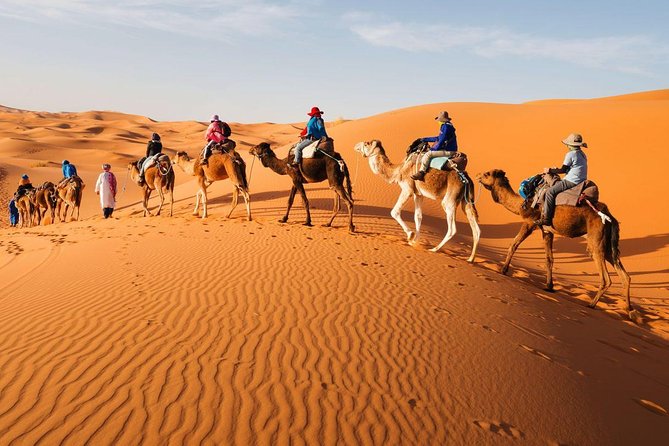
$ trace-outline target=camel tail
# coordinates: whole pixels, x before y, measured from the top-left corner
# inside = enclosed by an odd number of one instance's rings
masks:
[[[467,183],[464,191],[463,198],[461,202],[463,211],[467,212],[469,208],[475,218],[478,222],[479,218],[478,212],[475,206],[475,192],[474,183],[466,171],[461,173],[467,178]]]
[[[608,214],[611,219],[609,233],[607,239],[608,244],[607,249],[607,253],[611,258],[611,263],[615,265],[620,262],[620,253],[619,249],[620,235],[620,225],[617,219],[615,219],[612,215]]]

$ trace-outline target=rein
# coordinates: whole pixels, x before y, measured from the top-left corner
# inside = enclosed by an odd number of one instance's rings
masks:
[[[344,160],[339,160],[330,155],[324,151],[320,149],[316,148],[315,150],[319,151],[320,152],[324,155],[330,158],[338,163],[340,171],[343,172],[344,170],[345,164]]]

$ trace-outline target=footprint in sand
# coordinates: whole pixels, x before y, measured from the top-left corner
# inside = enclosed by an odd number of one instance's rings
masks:
[[[517,439],[521,439],[525,437],[525,434],[516,427],[508,423],[501,421],[494,421],[490,422],[486,421],[475,420],[474,423],[477,426],[481,428],[491,432],[502,436]]]
[[[640,399],[634,399],[635,403],[636,402],[644,408],[658,415],[663,416],[669,416],[669,412],[663,407],[658,404],[648,400]]]

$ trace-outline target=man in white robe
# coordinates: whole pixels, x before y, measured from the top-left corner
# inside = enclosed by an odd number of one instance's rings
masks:
[[[98,177],[95,188],[95,192],[100,196],[100,200],[103,213],[105,219],[111,217],[116,204],[115,200],[117,189],[117,183],[115,175],[111,171],[111,165],[107,164],[102,164],[103,171]]]

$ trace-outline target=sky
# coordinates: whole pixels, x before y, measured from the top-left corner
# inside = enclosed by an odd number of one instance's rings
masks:
[[[225,120],[237,122],[300,122],[313,105],[321,107],[327,119],[354,119],[409,106],[440,102],[495,102],[512,103],[551,98],[589,98],[669,88],[669,1],[539,0],[403,1],[247,0],[0,0],[0,104],[23,109],[49,111],[111,110],[148,116],[161,121],[184,120],[207,121],[214,112]]]

